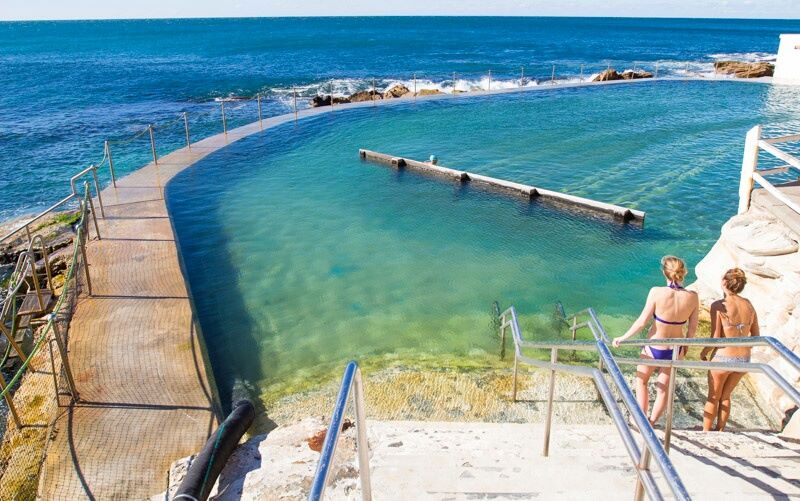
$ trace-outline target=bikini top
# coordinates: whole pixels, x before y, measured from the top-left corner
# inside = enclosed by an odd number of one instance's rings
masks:
[[[743,330],[751,325],[752,321],[747,323],[743,322],[737,323],[730,323],[730,320],[726,314],[720,312],[719,314],[721,319],[723,320],[723,326],[729,328],[731,327],[736,328],[739,335],[739,337],[743,337]]]
[[[653,317],[655,321],[665,324],[670,325],[683,325],[687,323],[689,319],[682,321],[668,321],[658,317],[654,311]],[[675,282],[669,282],[668,287],[674,290],[684,290],[684,288]]]

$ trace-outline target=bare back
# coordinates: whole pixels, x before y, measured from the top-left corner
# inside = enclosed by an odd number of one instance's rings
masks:
[[[687,328],[686,337],[693,337],[697,325],[699,301],[696,293],[682,288],[660,287],[654,287],[651,291],[649,296],[652,300],[652,310],[653,322],[648,332],[648,337],[652,339],[667,339],[684,337],[684,327]]]
[[[760,335],[757,316],[756,312],[750,301],[737,295],[728,295],[722,300],[714,302],[711,308],[712,330],[712,337],[719,338],[730,338],[756,336]],[[727,357],[738,357],[749,356],[751,347],[723,347],[718,350],[718,354]]]

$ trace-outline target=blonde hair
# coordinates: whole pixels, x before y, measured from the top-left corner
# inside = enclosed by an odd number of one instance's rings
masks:
[[[725,288],[730,292],[738,294],[743,290],[747,282],[747,279],[744,271],[738,268],[732,268],[727,271],[723,277],[723,283]]]
[[[682,283],[688,272],[684,261],[676,256],[668,255],[661,258],[661,267],[664,275],[670,282]]]

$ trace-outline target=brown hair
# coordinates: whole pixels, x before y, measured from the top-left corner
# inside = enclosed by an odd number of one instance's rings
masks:
[[[684,261],[676,256],[668,255],[661,258],[661,267],[664,275],[670,282],[682,283],[688,272]]]
[[[732,268],[727,271],[723,277],[723,285],[730,292],[738,294],[743,290],[747,282],[747,279],[744,271],[739,268]]]

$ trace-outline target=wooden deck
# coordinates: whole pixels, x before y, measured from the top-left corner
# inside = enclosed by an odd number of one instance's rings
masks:
[[[800,214],[798,214],[782,202],[778,200],[762,188],[753,189],[751,204],[770,212],[790,228],[796,235],[800,235]],[[777,187],[784,195],[800,206],[800,182],[794,182],[781,185]]]

